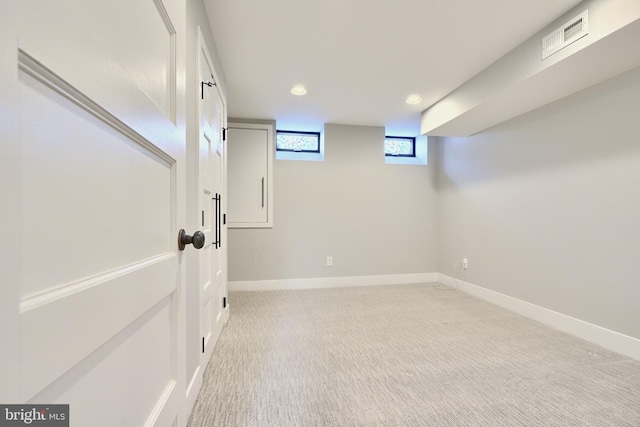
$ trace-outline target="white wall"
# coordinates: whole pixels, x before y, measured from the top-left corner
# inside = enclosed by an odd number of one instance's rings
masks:
[[[0,179],[2,196],[0,200],[0,232],[4,236],[0,241],[0,270],[2,275],[0,279],[0,379],[0,403],[18,403],[20,396],[20,372],[16,367],[20,366],[20,319],[18,310],[20,298],[20,286],[22,282],[22,269],[24,245],[21,239],[23,227],[22,212],[22,158],[18,127],[18,67],[16,54],[18,47],[18,0],[3,1],[0,18]]]
[[[462,257],[469,258],[469,269],[459,275],[462,280],[640,339],[640,276],[637,268],[640,249],[640,69],[636,69],[469,138],[443,138],[438,140],[439,236],[439,272],[455,277]]]
[[[274,227],[270,229],[229,229],[229,281],[243,281],[336,277],[435,272],[437,267],[436,250],[436,203],[435,170],[434,166],[396,165],[385,165],[383,152],[384,128],[327,124],[325,128],[325,158],[324,162],[281,160],[274,160]],[[333,256],[334,267],[325,266],[327,256]]]

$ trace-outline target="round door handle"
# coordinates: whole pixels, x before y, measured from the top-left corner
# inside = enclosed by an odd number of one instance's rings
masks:
[[[196,231],[193,236],[187,235],[184,229],[179,230],[179,237],[178,241],[180,250],[184,250],[187,244],[193,244],[194,248],[200,249],[204,246],[205,242],[205,235],[200,231]]]

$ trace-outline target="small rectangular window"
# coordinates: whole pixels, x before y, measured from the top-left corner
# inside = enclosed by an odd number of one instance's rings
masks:
[[[415,157],[415,138],[411,137],[402,137],[386,136],[385,139],[385,156],[400,157]]]
[[[276,146],[276,151],[298,152],[307,153],[320,153],[320,133],[312,132],[286,131],[277,131]]]

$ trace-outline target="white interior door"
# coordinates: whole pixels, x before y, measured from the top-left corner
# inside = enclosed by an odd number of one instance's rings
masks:
[[[224,271],[225,265],[222,245],[224,222],[223,197],[224,167],[224,153],[222,137],[223,117],[223,103],[217,86],[215,73],[205,45],[201,43],[199,47],[198,60],[201,85],[201,94],[199,104],[200,125],[199,126],[199,193],[201,221],[206,237],[205,247],[199,254],[199,260],[200,313],[203,357],[201,366],[206,366],[223,326],[226,301],[226,292]]]
[[[18,75],[22,229],[22,264],[19,290],[21,402],[70,404],[71,426],[183,426],[184,374],[181,368],[184,356],[183,305],[179,299],[185,276],[177,243],[178,226],[184,223],[185,153],[183,100],[184,46],[185,4],[179,0],[87,2],[83,0],[22,0],[19,13],[19,71]]]

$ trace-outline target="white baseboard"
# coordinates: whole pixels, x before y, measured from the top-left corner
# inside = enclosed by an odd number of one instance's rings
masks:
[[[232,281],[228,282],[228,289],[231,291],[249,291],[282,290],[325,288],[348,287],[383,285],[389,285],[436,282],[438,279],[438,273],[414,273],[412,274],[403,274],[364,276],[335,277],[319,278],[291,279],[275,280],[241,281]]]
[[[459,289],[464,292],[482,299],[552,327],[626,356],[640,360],[640,340],[548,309],[501,293],[497,292],[442,274],[438,274],[438,282]]]

